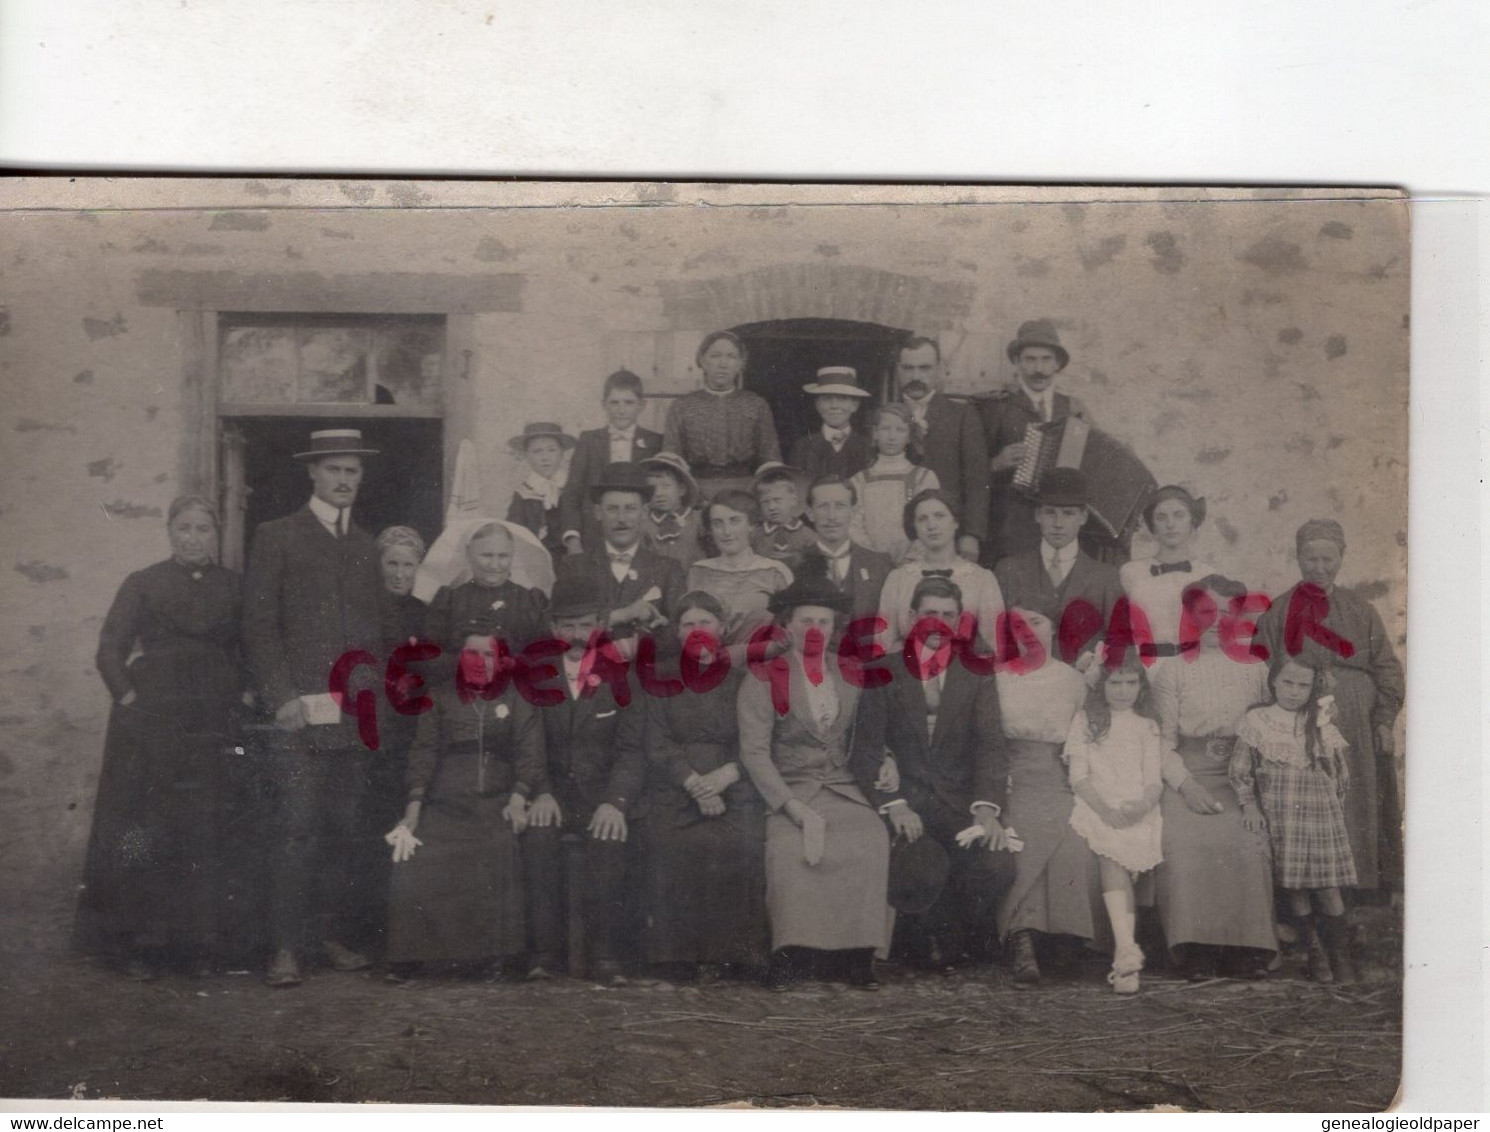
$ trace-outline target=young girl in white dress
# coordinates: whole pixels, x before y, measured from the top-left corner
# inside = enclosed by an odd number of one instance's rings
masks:
[[[1162,791],[1160,729],[1142,662],[1130,654],[1118,668],[1100,668],[1082,711],[1072,721],[1065,747],[1076,802],[1069,822],[1098,856],[1103,897],[1115,938],[1114,960],[1107,980],[1118,994],[1137,993],[1144,956],[1135,939],[1134,876],[1153,868],[1162,861],[1160,803]]]

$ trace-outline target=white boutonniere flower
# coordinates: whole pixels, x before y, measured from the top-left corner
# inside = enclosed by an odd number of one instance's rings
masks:
[[[499,720],[506,720],[510,715],[510,707],[505,703],[498,703],[494,709],[494,716]]]
[[[867,568],[861,567],[859,572],[860,580],[866,582],[869,580]]]
[[[641,437],[636,437],[634,441],[635,448],[642,449],[647,447],[646,439]]]
[[[625,576],[626,580],[631,581],[637,581],[639,577],[635,569],[628,569]]]
[[[505,607],[505,601],[501,600],[497,600],[491,604],[491,609],[494,611],[499,611]]]
[[[584,682],[586,686],[593,689],[598,687],[601,682],[601,678],[598,674],[591,672],[585,678]]]

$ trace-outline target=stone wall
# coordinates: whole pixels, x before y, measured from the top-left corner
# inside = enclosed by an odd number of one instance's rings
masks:
[[[1279,205],[1261,190],[1198,206],[1143,193],[1123,202],[1056,194],[1033,206],[1001,202],[996,193],[944,190],[928,208],[889,203],[898,190],[812,190],[813,207],[788,210],[781,187],[576,189],[582,207],[540,207],[529,188],[508,195],[523,206],[480,212],[464,187],[230,183],[211,185],[212,209],[109,209],[105,188],[73,209],[0,213],[0,378],[8,394],[0,411],[0,502],[9,562],[0,575],[0,801],[6,833],[1,945],[53,945],[66,929],[85,842],[108,701],[91,663],[102,618],[123,575],[166,556],[163,513],[200,449],[195,402],[183,390],[192,348],[178,310],[227,303],[283,309],[444,310],[463,314],[470,332],[448,381],[464,383],[450,432],[477,442],[489,506],[502,508],[520,473],[504,442],[527,419],[556,419],[572,430],[599,424],[599,380],[625,363],[661,392],[693,388],[692,353],[702,331],[764,319],[814,317],[868,321],[941,336],[956,391],[974,393],[1013,380],[1002,347],[1023,318],[1053,317],[1074,357],[1061,386],[1085,400],[1098,423],[1132,444],[1161,480],[1187,483],[1211,501],[1200,550],[1227,571],[1273,593],[1295,581],[1292,531],[1309,516],[1339,517],[1352,543],[1342,577],[1376,602],[1400,648],[1406,626],[1407,206],[1346,194]]]

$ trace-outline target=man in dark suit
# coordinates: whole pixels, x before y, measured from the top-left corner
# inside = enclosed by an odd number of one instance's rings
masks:
[[[601,594],[603,626],[617,642],[632,641],[638,633],[654,630],[666,624],[684,590],[685,576],[679,563],[642,545],[643,511],[653,492],[645,470],[633,463],[610,463],[590,487],[593,514],[601,535],[590,549],[560,562],[560,576],[583,576]]]
[[[589,507],[591,490],[600,475],[612,463],[634,463],[656,455],[662,449],[663,435],[636,424],[645,400],[641,377],[622,368],[608,375],[603,386],[602,403],[608,421],[607,426],[582,432],[572,455],[565,489],[560,501],[559,518],[564,546],[571,555],[593,548],[599,535],[599,529]]]
[[[999,700],[994,680],[973,674],[952,655],[945,664],[933,660],[942,639],[940,631],[928,637],[918,659],[919,671],[896,671],[895,681],[862,697],[860,723],[872,749],[881,744],[894,757],[899,773],[898,789],[874,789],[870,797],[890,824],[893,837],[913,843],[926,836],[939,844],[951,863],[948,881],[923,914],[902,919],[903,939],[915,961],[931,969],[945,969],[971,951],[985,957],[994,953],[994,908],[998,878],[995,855],[975,843],[963,848],[970,830],[997,843],[1001,833],[998,817],[1006,800],[1008,768],[1000,730]],[[917,619],[934,618],[950,631],[956,627],[962,612],[962,592],[949,578],[931,577],[918,584],[911,602]]]
[[[912,412],[914,446],[918,462],[936,472],[941,488],[953,501],[961,521],[959,554],[977,562],[981,544],[988,536],[989,481],[988,457],[983,428],[975,407],[954,401],[938,391],[944,376],[939,345],[932,337],[912,337],[901,346],[895,370],[902,401]]]
[[[1122,589],[1116,568],[1092,558],[1080,549],[1078,537],[1089,516],[1089,485],[1086,477],[1078,468],[1052,468],[1043,479],[1031,524],[1038,534],[1038,546],[1028,552],[1006,557],[996,565],[995,574],[1007,607],[1030,609],[1042,613],[1055,625],[1060,659],[1069,665],[1092,648],[1106,626]]]
[[[307,505],[288,517],[263,523],[257,530],[245,578],[243,638],[261,706],[273,711],[278,730],[273,753],[280,824],[271,861],[270,929],[275,953],[268,976],[270,986],[296,986],[301,980],[300,958],[307,946],[321,946],[337,970],[359,970],[369,961],[341,943],[355,905],[352,885],[357,813],[363,777],[357,728],[329,696],[329,674],[340,657],[353,650],[366,650],[381,662],[400,631],[380,573],[378,546],[373,537],[351,522],[350,512],[363,478],[362,457],[374,454],[355,429],[314,431],[309,449],[294,456],[307,464],[314,491]],[[348,696],[368,688],[381,695],[381,667],[360,666]]]
[[[831,474],[817,478],[807,491],[808,513],[816,530],[816,548],[828,561],[828,575],[837,587],[849,597],[848,621],[877,615],[881,590],[893,564],[889,556],[853,543],[849,536],[850,523],[858,501],[853,483],[841,476]]]
[[[635,730],[644,726],[644,704],[619,707],[612,685],[591,669],[585,658],[586,647],[600,627],[604,602],[600,587],[585,574],[565,573],[555,584],[549,619],[555,637],[571,646],[555,664],[560,702],[542,707],[546,760],[521,844],[532,938],[531,979],[547,978],[564,968],[565,906],[564,834],[579,838],[584,857],[583,902],[588,975],[606,985],[624,982],[620,958],[626,949],[626,929],[635,919],[636,866],[640,837],[631,825],[645,778],[645,742]]]
[[[988,521],[990,541],[985,548],[984,563],[990,567],[1003,557],[1033,551],[1037,536],[1030,502],[1013,488],[1012,478],[1024,454],[1023,441],[1028,424],[1057,421],[1070,416],[1092,421],[1080,399],[1055,391],[1056,377],[1069,363],[1069,352],[1061,345],[1057,331],[1049,320],[1039,319],[1024,322],[1005,352],[1020,374],[1017,388],[999,389],[979,400],[978,406],[990,459],[992,512]]]

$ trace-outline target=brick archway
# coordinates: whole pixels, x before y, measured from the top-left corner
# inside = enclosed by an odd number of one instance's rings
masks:
[[[975,290],[971,284],[847,264],[801,263],[772,266],[738,274],[707,279],[665,281],[660,285],[664,316],[673,330],[702,330],[791,319],[829,319],[910,328],[919,333],[937,333],[965,324]]]

